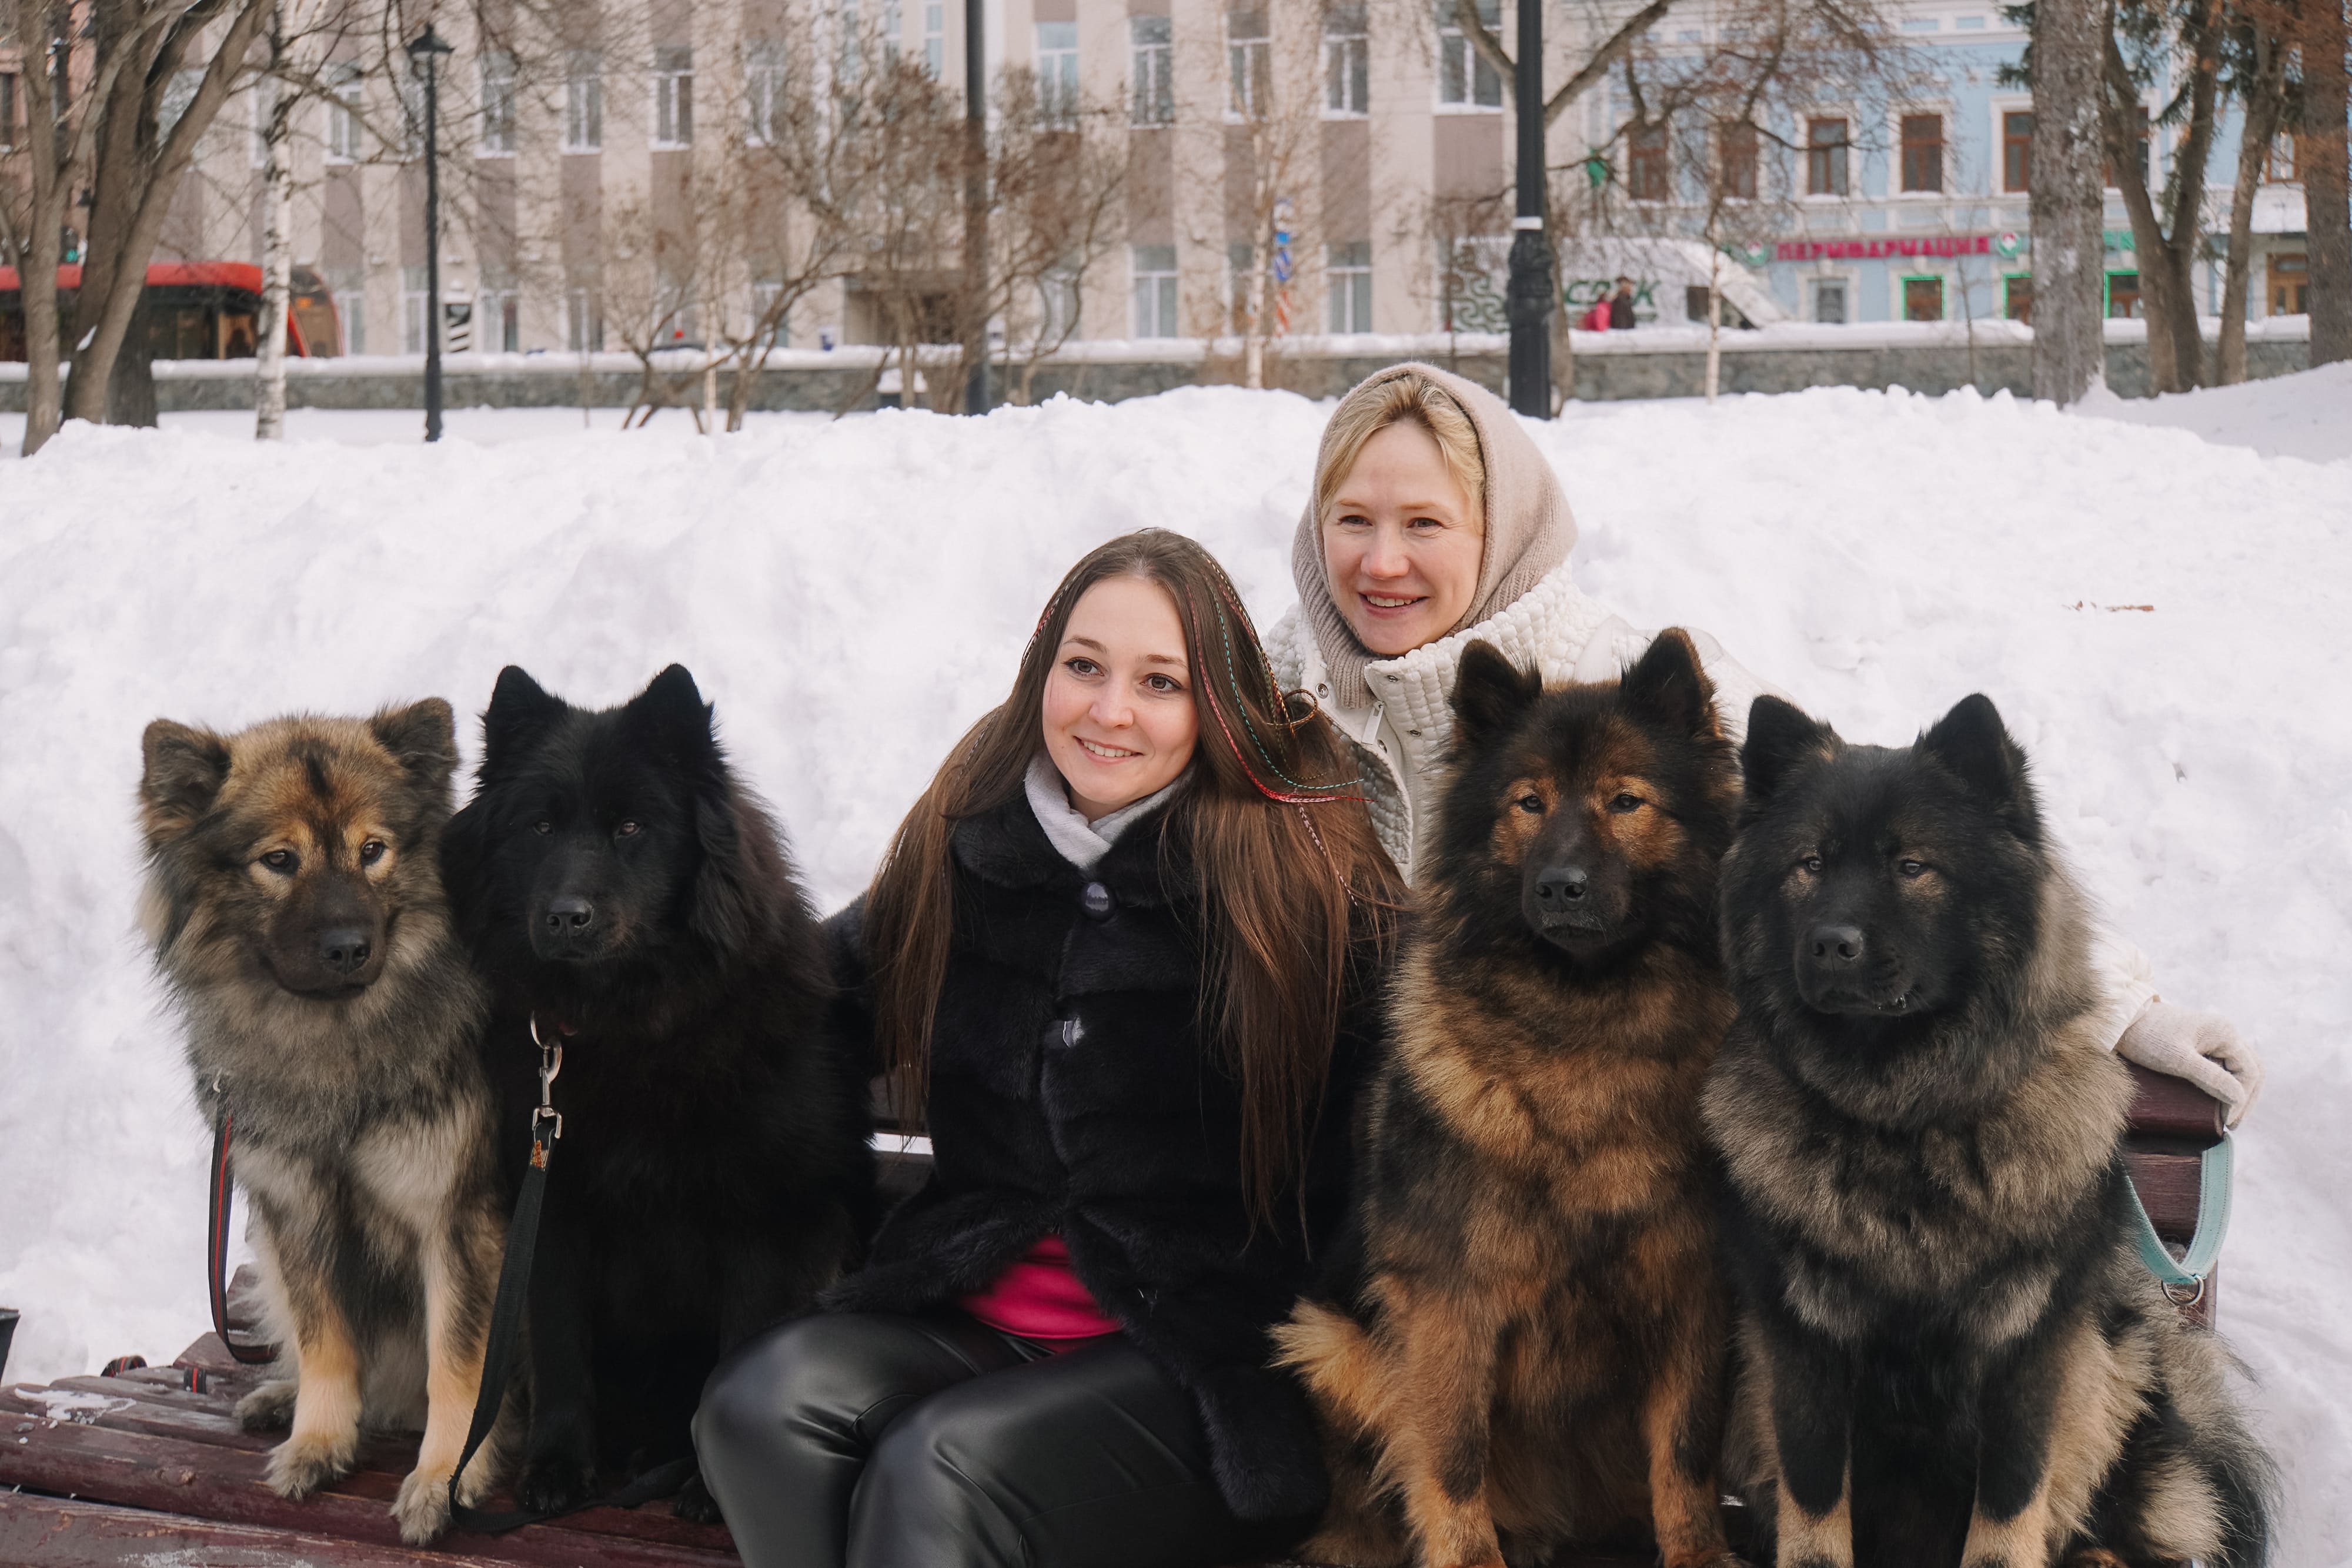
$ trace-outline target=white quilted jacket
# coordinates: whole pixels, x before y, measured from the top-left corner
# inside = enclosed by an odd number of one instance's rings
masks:
[[[1365,672],[1375,698],[1368,708],[1347,710],[1333,700],[1319,651],[1296,604],[1264,637],[1265,652],[1282,688],[1309,690],[1354,747],[1365,795],[1381,841],[1407,879],[1412,877],[1418,831],[1435,810],[1452,736],[1451,694],[1461,653],[1472,641],[1489,641],[1522,669],[1533,666],[1548,681],[1614,679],[1643,653],[1655,633],[1638,630],[1577,587],[1565,561],[1507,608],[1484,622],[1396,657],[1370,663]],[[2110,1047],[2157,995],[2149,963],[2137,949],[2102,926],[2097,949],[2110,1006],[2106,1039]],[[1718,708],[1731,739],[1741,740],[1751,703],[1762,692],[1785,696],[1731,659],[1710,634],[1686,628],[1716,687]]]

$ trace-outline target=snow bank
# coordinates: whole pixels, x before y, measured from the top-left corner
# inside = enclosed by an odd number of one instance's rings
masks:
[[[2102,386],[2075,407],[2077,413],[2146,426],[2168,427],[2192,432],[2213,443],[2249,448],[2269,456],[2294,456],[2323,463],[2352,459],[2352,361],[2342,361],[2303,373],[2143,400],[2125,400]]]
[[[669,659],[685,660],[714,699],[737,760],[778,807],[826,904],[849,895],[948,741],[999,695],[1051,582],[1085,547],[1145,523],[1185,528],[1216,549],[1263,618],[1288,602],[1287,549],[1324,410],[1291,396],[1199,388],[1113,406],[1061,403],[968,422],[914,413],[771,422],[729,440],[562,429],[556,413],[458,416],[447,445],[253,444],[239,415],[220,434],[72,429],[36,462],[0,465],[0,1301],[25,1310],[12,1373],[44,1379],[127,1352],[168,1357],[202,1322],[203,1132],[132,924],[138,854],[131,820],[141,726],[159,714],[229,727],[293,706],[342,712],[436,692],[475,712],[509,660],[583,702],[620,700]],[[2271,1084],[2242,1142],[2242,1186],[2221,1301],[2294,1490],[2284,1563],[2352,1563],[2352,1228],[2345,1215],[2352,897],[2352,720],[2344,637],[2352,617],[2352,489],[2345,471],[2014,402],[1824,389],[1781,398],[1581,406],[1538,433],[1577,508],[1584,582],[1640,622],[1696,624],[1855,738],[1899,743],[1969,690],[1990,692],[2034,756],[2053,821],[2120,926],[2152,953],[2168,998],[2227,1011],[2263,1046]],[[297,434],[331,434],[335,420],[295,415]]]

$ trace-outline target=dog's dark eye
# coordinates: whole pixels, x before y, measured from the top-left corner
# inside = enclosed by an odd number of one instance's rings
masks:
[[[620,822],[615,829],[616,837],[634,837],[641,831],[641,824],[634,820],[626,820]]]
[[[1915,859],[1906,859],[1898,862],[1897,868],[1900,874],[1906,878],[1915,878],[1924,873],[1927,869],[1924,863]]]
[[[1630,792],[1620,792],[1609,801],[1608,808],[1612,812],[1624,813],[1635,810],[1644,803],[1641,798]]]
[[[551,833],[552,829],[551,822],[546,820],[541,820],[534,824],[533,831],[543,836]]]
[[[1799,865],[1808,873],[1818,874],[1823,870],[1824,861],[1818,855],[1809,855],[1801,859]]]
[[[1541,814],[1544,810],[1544,803],[1540,797],[1532,792],[1518,798],[1516,803],[1519,809],[1531,814]]]
[[[362,843],[359,854],[360,862],[364,866],[374,864],[382,858],[387,847],[382,841],[372,839]]]
[[[275,872],[290,874],[299,866],[299,858],[291,850],[278,849],[267,852],[260,856],[261,864]]]

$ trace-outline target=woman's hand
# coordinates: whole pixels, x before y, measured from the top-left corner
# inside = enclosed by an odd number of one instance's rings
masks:
[[[2117,1041],[2117,1054],[2147,1069],[2188,1080],[2225,1105],[2227,1124],[2237,1126],[2260,1092],[2263,1073],[2259,1058],[2233,1024],[2219,1014],[2192,1009],[2152,999]]]

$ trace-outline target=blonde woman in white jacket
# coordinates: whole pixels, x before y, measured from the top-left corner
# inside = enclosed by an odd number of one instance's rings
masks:
[[[1433,810],[1452,729],[1451,692],[1462,650],[1483,639],[1549,680],[1614,679],[1652,637],[1579,590],[1568,569],[1576,528],[1555,472],[1501,401],[1475,384],[1428,365],[1405,363],[1375,373],[1343,398],[1322,436],[1313,494],[1297,533],[1292,563],[1301,601],[1266,635],[1265,647],[1284,686],[1309,691],[1356,747],[1379,836],[1402,872],[1413,875],[1417,838]],[[2254,1052],[2225,1018],[2161,1001],[2145,955],[2110,932],[2102,942],[2111,1045],[2130,1061],[2196,1082],[2241,1118],[2259,1090],[2262,1071]],[[1754,696],[1771,689],[1694,628],[1727,729],[1738,740]]]

